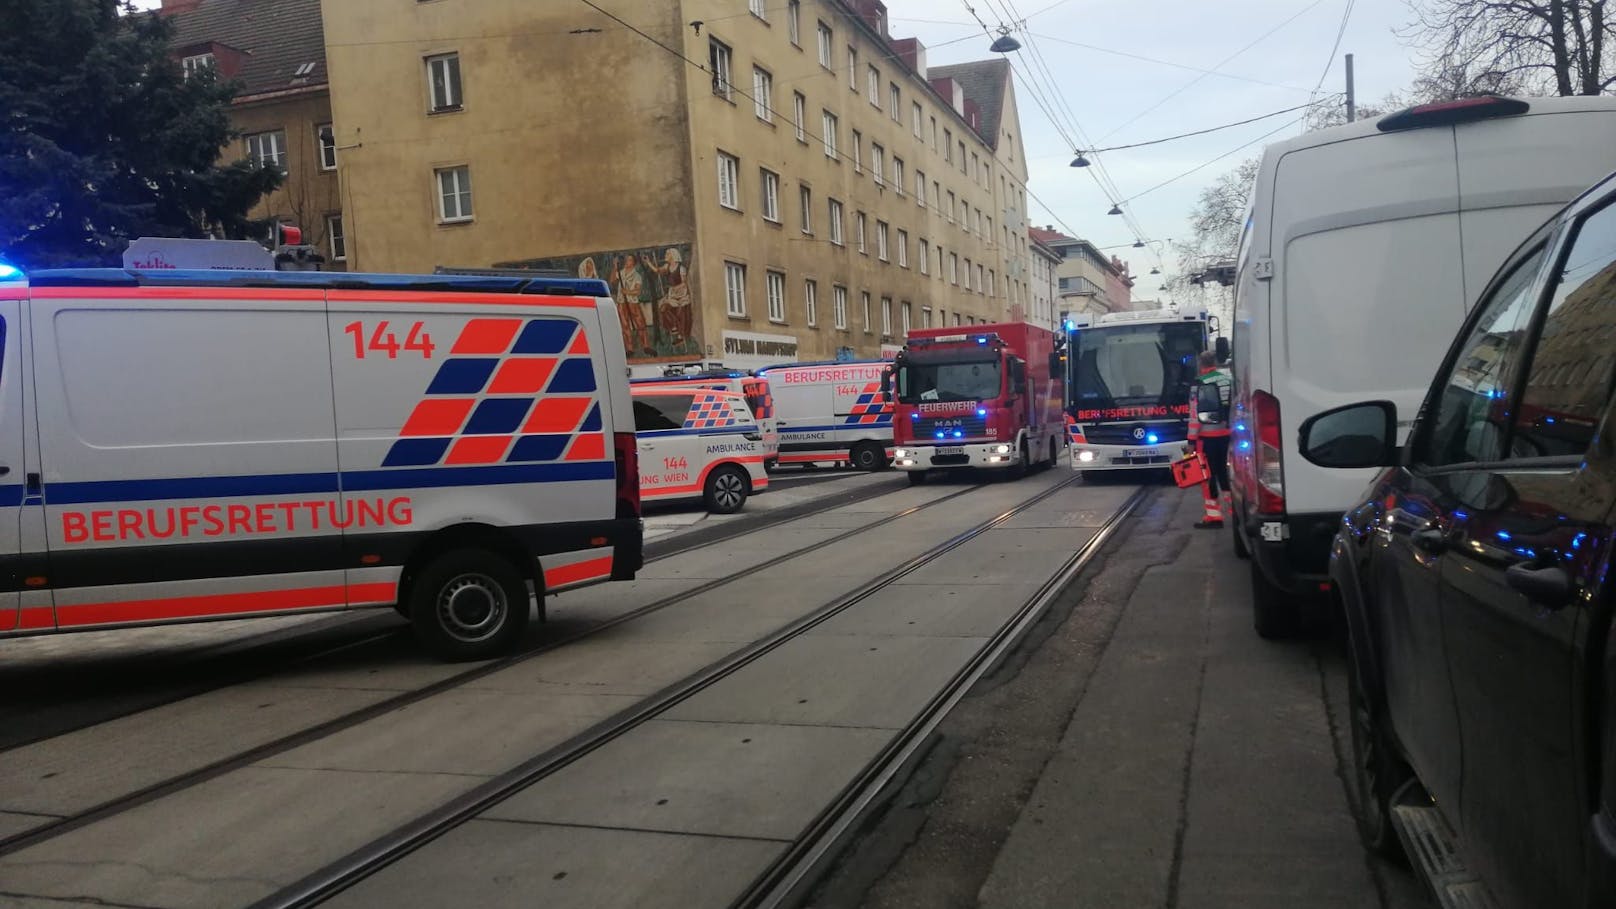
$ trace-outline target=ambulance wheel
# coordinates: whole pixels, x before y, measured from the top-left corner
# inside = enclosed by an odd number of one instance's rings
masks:
[[[928,471],[922,470],[912,470],[907,472],[908,483],[912,486],[917,486],[924,485],[928,479]]]
[[[747,500],[750,484],[750,477],[745,470],[734,465],[721,465],[713,470],[709,475],[705,485],[704,501],[709,512],[717,514],[732,514],[741,510]]]
[[[870,472],[878,471],[887,466],[884,451],[879,445],[866,442],[854,446],[851,451],[851,462],[853,467],[859,470]]]
[[[485,659],[510,650],[520,640],[530,616],[528,587],[517,568],[500,556],[484,550],[464,549],[445,553],[432,559],[419,573],[410,592],[409,615],[416,633],[425,645],[442,658],[455,661]]]

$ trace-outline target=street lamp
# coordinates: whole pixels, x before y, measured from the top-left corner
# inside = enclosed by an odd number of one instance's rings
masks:
[[[1070,164],[1071,167],[1080,168],[1089,167],[1092,163],[1083,154],[1079,153]]]
[[[1122,215],[1123,212],[1119,204],[1114,204],[1107,214],[1115,216]]]
[[[1001,26],[999,30],[1000,35],[990,46],[990,51],[997,53],[1006,54],[1019,50],[1022,44],[1009,34],[1010,28]]]

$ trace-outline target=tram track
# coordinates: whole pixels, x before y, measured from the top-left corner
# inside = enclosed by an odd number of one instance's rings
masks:
[[[253,905],[253,909],[301,909],[325,901],[618,738],[667,713],[670,709],[962,547],[1080,480],[1072,476],[959,533],[654,694],[495,777]],[[911,755],[952,705],[1016,643],[1147,494],[1142,490],[1135,493],[1013,616],[975,657],[927,705],[918,718],[860,775],[735,905],[780,905],[775,893],[789,894],[835,843]]]
[[[0,857],[12,854],[206,782],[227,773],[327,737],[383,715],[455,689],[608,630],[664,610],[793,559],[797,559],[981,489],[983,484],[974,484],[843,531],[646,604],[523,651],[480,664],[431,683],[395,695],[175,775],[4,838],[0,838]],[[784,509],[792,514],[763,524],[739,527],[687,545],[663,547],[647,564],[652,564],[861,501],[869,496],[848,498],[851,493],[835,496],[830,503],[802,510]],[[374,642],[360,639],[322,651],[322,656]],[[379,639],[399,634],[402,629],[375,636]],[[906,490],[906,485],[876,498]]]

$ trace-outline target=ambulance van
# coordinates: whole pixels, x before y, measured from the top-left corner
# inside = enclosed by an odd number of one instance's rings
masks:
[[[632,389],[634,419],[638,433],[639,483],[641,499],[648,501],[700,498],[711,513],[730,514],[741,510],[750,494],[765,490],[768,486],[762,430],[744,398],[735,393],[696,388],[653,386]]]
[[[271,272],[76,270],[17,273],[0,281],[0,556],[7,567],[0,590],[0,637],[391,606],[409,617],[423,642],[446,659],[484,658],[517,644],[536,596],[541,618],[546,594],[568,587],[635,576],[642,560],[636,453],[619,319],[604,282],[589,280]]]
[[[777,465],[780,449],[780,440],[775,413],[775,405],[767,382],[749,372],[721,369],[676,376],[631,379],[635,387],[701,389],[737,394],[743,398],[761,434],[765,468],[772,469]]]
[[[780,437],[780,463],[785,464],[849,463],[860,470],[876,471],[891,465],[893,404],[881,389],[882,371],[891,364],[886,360],[800,363],[763,368],[757,375],[766,380],[776,407]]]

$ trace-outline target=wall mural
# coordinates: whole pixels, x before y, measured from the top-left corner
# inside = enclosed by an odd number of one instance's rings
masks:
[[[495,268],[558,269],[579,277],[605,279],[618,306],[624,342],[630,361],[640,362],[700,360],[704,353],[697,327],[698,310],[691,288],[691,247],[688,243],[660,246],[563,257],[496,263]]]

